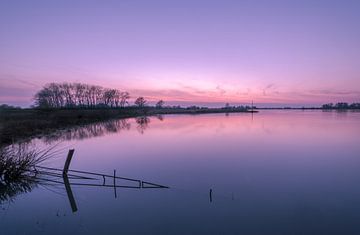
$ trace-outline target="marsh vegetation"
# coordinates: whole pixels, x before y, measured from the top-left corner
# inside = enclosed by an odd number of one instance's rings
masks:
[[[11,202],[16,196],[20,194],[29,192],[33,190],[40,182],[37,176],[35,168],[36,166],[45,162],[51,158],[55,155],[57,151],[52,147],[45,150],[39,150],[30,148],[25,144],[17,144],[0,148],[0,204],[3,204],[5,202]]]

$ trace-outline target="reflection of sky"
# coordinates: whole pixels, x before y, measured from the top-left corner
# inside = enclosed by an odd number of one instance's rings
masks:
[[[169,190],[148,190],[118,189],[116,200],[112,188],[107,189],[72,186],[79,211],[73,215],[64,188],[50,188],[56,192],[42,188],[21,196],[7,209],[0,212],[0,225],[4,234],[50,234],[70,234],[75,231],[79,234],[119,234],[119,230],[126,234],[235,234],[269,234],[290,234],[295,231],[301,234],[343,234],[359,234],[360,230],[358,224],[360,204],[359,173],[359,151],[360,116],[358,112],[284,111],[263,111],[253,115],[249,114],[165,115],[162,121],[152,116],[144,133],[138,130],[138,122],[132,118],[128,122],[131,127],[97,137],[62,142],[60,146],[75,148],[75,154],[70,168],[110,174],[116,169],[117,175],[155,182],[170,186]],[[66,154],[66,150],[61,157],[55,166],[62,167]],[[213,188],[213,203],[209,203],[209,188]]]
[[[359,117],[359,112],[333,112],[311,111],[261,111],[253,115],[246,113],[232,113],[227,116],[223,114],[189,115],[164,115],[161,120],[157,117],[150,117],[146,125],[141,126],[139,120],[132,118],[124,120],[107,121],[102,124],[88,125],[83,128],[78,128],[63,132],[63,135],[53,134],[41,140],[51,145],[60,141],[60,147],[77,148],[76,152],[81,155],[73,161],[79,161],[79,167],[84,168],[83,163],[89,168],[99,168],[98,156],[97,151],[104,151],[103,155],[116,161],[118,157],[129,157],[128,161],[146,160],[148,153],[155,157],[154,164],[161,164],[167,157],[180,152],[205,151],[205,155],[184,154],[183,158],[201,158],[201,156],[211,156],[216,152],[229,151],[235,154],[234,150],[250,152],[254,150],[264,152],[276,149],[289,151],[296,149],[307,151],[313,150],[318,151],[327,151],[332,148],[348,146],[347,152],[355,152],[358,136],[360,132]],[[104,164],[110,163],[104,160]],[[262,146],[258,150],[257,146]]]
[[[248,102],[253,99],[258,103],[287,103],[314,104],[342,100],[350,102],[360,99],[359,60],[359,49],[360,33],[358,25],[360,8],[358,1],[261,1],[198,1],[162,1],[80,1],[76,3],[69,1],[54,2],[44,1],[31,2],[23,1],[10,1],[3,3],[0,9],[0,102],[29,105],[32,94],[44,84],[53,81],[79,81],[127,90],[134,96],[143,95],[150,99],[162,98],[167,101],[224,103],[229,102]]]

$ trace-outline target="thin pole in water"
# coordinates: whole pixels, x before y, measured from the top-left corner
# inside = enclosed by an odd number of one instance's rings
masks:
[[[63,170],[63,178],[65,187],[70,203],[71,207],[73,212],[76,212],[78,210],[77,207],[76,202],[73,195],[68,177],[68,173],[70,164],[74,153],[74,149],[70,149],[67,156]]]
[[[113,180],[114,190],[115,198],[117,198],[116,183],[116,171],[114,168],[114,176]]]
[[[74,149],[70,149],[67,156],[63,170],[63,175],[67,175],[71,161],[75,150]]]

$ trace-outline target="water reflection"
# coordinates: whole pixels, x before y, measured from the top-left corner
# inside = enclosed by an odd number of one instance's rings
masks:
[[[27,178],[23,178],[9,182],[10,181],[0,181],[0,205],[5,203],[8,202],[13,202],[17,196],[21,194],[30,192],[35,188],[37,187],[37,183],[34,177],[25,177]]]
[[[139,133],[143,134],[146,129],[147,129],[150,122],[150,118],[149,118],[145,116],[141,117],[136,118],[136,122],[138,125],[137,124],[137,129],[139,132]]]
[[[168,115],[163,122],[155,117],[149,117],[150,121],[127,119],[132,129],[98,138],[62,143],[76,147],[75,157],[69,169],[85,169],[92,172],[108,173],[112,177],[85,176],[92,179],[82,179],[79,172],[69,172],[67,185],[59,171],[57,190],[63,194],[63,198],[39,187],[16,201],[0,221],[1,234],[40,234],[33,228],[36,220],[44,225],[42,234],[64,234],[68,233],[85,234],[119,234],[119,227],[126,234],[292,234],[343,234],[360,234],[358,223],[360,218],[359,157],[360,147],[358,143],[360,128],[360,113],[347,113],[312,111],[276,111],[268,110],[252,115],[248,114]],[[114,194],[113,169],[119,175],[143,178],[171,186],[171,190],[144,190],[137,188],[117,188],[117,200]],[[71,211],[77,210],[73,216],[51,218],[58,210]],[[116,180],[116,186],[126,186],[139,187],[139,183]],[[138,131],[138,125],[148,122],[143,135]],[[34,140],[37,146],[43,146],[42,141]],[[56,166],[62,167],[64,159]],[[78,184],[96,184],[91,186]],[[144,186],[151,186],[142,181]],[[72,189],[68,194],[66,188]]]
[[[164,121],[164,116],[162,115],[157,115],[155,116],[159,119],[157,120]]]
[[[116,199],[116,188],[123,188],[143,189],[148,188],[169,188],[166,186],[132,178],[116,176],[116,170],[114,170],[114,175],[109,175],[86,171],[70,170],[69,168],[72,157],[74,153],[74,149],[69,150],[65,165],[63,169],[44,166],[44,161],[55,155],[51,151],[55,149],[52,147],[44,151],[39,151],[29,148],[29,145],[22,143],[23,144],[8,146],[0,149],[0,206],[6,202],[13,202],[18,195],[31,192],[35,188],[39,186],[45,186],[50,190],[58,185],[64,185],[70,204],[72,211],[75,213],[78,209],[76,201],[72,191],[72,185],[90,187],[96,187],[100,188],[113,187]]]
[[[130,123],[132,119],[113,119],[115,120],[110,120],[103,122],[96,123],[90,124],[83,126],[79,126],[57,131],[50,135],[46,135],[41,137],[46,144],[51,144],[55,142],[64,141],[77,140],[81,140],[96,137],[100,137],[109,134],[113,133],[117,133],[123,130],[131,130],[131,123]],[[150,122],[151,122],[150,118],[146,116],[134,118],[136,125],[137,130],[140,134],[144,134],[149,127]],[[165,118],[161,115],[157,115],[153,117],[155,117],[162,122]]]
[[[34,173],[34,167],[35,165],[43,163],[56,154],[56,150],[54,151],[53,147],[48,148],[44,150],[31,149],[27,144],[24,143],[20,144],[12,145],[0,148],[0,203],[3,203],[5,201],[13,201],[15,197],[19,194],[26,193],[32,191],[39,183],[37,179],[36,173]]]
[[[105,122],[102,122],[71,128],[64,130],[58,131],[50,135],[44,136],[43,139],[45,143],[50,144],[54,142],[63,141],[76,140],[80,140],[90,138],[103,136],[107,134],[116,133],[122,130],[130,130],[131,126],[128,119],[118,119],[114,120],[110,120]]]

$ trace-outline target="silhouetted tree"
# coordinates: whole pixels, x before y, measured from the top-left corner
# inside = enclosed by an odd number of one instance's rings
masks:
[[[340,102],[336,104],[335,107],[335,108],[340,109],[347,109],[349,107],[348,103],[344,102]]]
[[[35,97],[35,102],[36,106],[43,108],[52,108],[75,107],[94,107],[98,106],[119,107],[124,107],[124,106],[129,98],[130,97],[128,92],[122,92],[116,89],[106,89],[102,87],[98,86],[78,83],[51,83],[44,86],[41,90],[36,93]]]
[[[352,103],[350,106],[351,109],[360,109],[360,103]]]
[[[79,83],[74,84],[75,88],[74,86],[75,94],[75,103],[79,106],[83,106],[85,103],[85,99],[86,85]]]
[[[120,107],[124,107],[127,103],[128,105],[128,100],[130,97],[129,93],[127,92],[121,92],[120,95]]]
[[[135,105],[139,107],[144,107],[145,106],[147,102],[144,97],[138,97],[135,101]]]
[[[322,107],[324,109],[332,109],[333,108],[333,104],[331,103],[327,103],[329,104],[323,104]]]
[[[17,107],[5,104],[1,104],[0,106],[0,110],[4,110],[15,109],[21,109],[21,107]]]
[[[106,106],[109,106],[114,107],[116,103],[116,100],[117,90],[113,89],[105,89],[104,93],[103,94],[103,101]]]
[[[191,106],[189,106],[185,109],[192,110],[198,110],[201,108],[199,106],[193,105]]]
[[[163,100],[159,100],[156,104],[156,108],[162,108],[165,102]]]
[[[324,104],[321,106],[323,110],[324,109],[360,109],[360,103],[355,103],[349,104],[345,102],[339,102],[334,105],[333,103]]]

